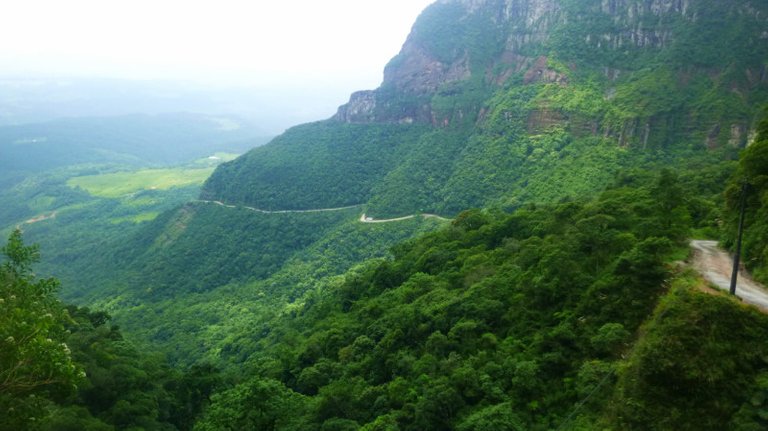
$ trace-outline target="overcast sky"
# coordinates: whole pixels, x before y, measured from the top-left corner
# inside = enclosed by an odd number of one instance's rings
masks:
[[[65,76],[91,76],[139,79],[171,79],[230,85],[252,85],[276,89],[310,83],[325,95],[340,93],[340,103],[352,91],[377,87],[381,80],[384,64],[398,52],[418,14],[434,0],[56,0],[9,0],[0,9],[0,75],[60,77]]]

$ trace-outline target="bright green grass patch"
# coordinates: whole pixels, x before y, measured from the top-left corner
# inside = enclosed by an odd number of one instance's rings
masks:
[[[150,169],[128,172],[119,172],[106,174],[75,177],[68,180],[67,184],[71,187],[80,187],[95,196],[110,198],[116,198],[143,190],[165,190],[175,187],[194,185],[200,185],[213,173],[214,167],[197,169],[184,169],[180,168],[170,169]]]
[[[153,220],[161,213],[157,212],[153,212],[149,212],[139,213],[139,214],[110,219],[110,223],[114,224],[127,223],[139,223]]]

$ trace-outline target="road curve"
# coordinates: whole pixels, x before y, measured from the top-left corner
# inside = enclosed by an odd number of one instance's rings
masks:
[[[411,215],[402,217],[387,219],[374,219],[371,217],[367,217],[365,213],[363,213],[359,220],[362,223],[388,223],[409,220],[417,217],[417,215]],[[434,218],[443,221],[450,221],[450,219],[445,218],[435,214],[430,214],[424,213],[419,215],[425,219]]]
[[[226,204],[220,201],[212,200],[196,200],[192,202],[212,204],[227,208],[242,208],[247,210],[264,214],[279,214],[302,213],[315,213],[339,211],[361,207],[362,204],[333,208],[312,209],[302,210],[265,210],[247,206],[239,206]],[[363,213],[358,221],[365,223],[386,223],[402,221],[412,219],[417,217],[417,215],[411,215],[402,217],[387,219],[375,219],[368,217]],[[422,213],[421,216],[426,219],[431,218],[437,219],[443,221],[449,221],[451,220],[435,214]]]
[[[728,291],[730,287],[730,282],[733,262],[731,255],[719,248],[716,241],[698,240],[692,240],[690,244],[694,251],[693,266],[705,279],[720,289]],[[765,287],[754,281],[745,270],[739,270],[736,293],[744,302],[757,306],[763,310],[768,312],[768,292]]]

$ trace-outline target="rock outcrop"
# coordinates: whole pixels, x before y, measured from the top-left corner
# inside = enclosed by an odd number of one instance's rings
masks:
[[[402,123],[419,122],[447,128],[459,121],[483,121],[488,113],[485,98],[514,80],[521,85],[570,85],[572,74],[585,67],[592,68],[607,79],[609,85],[603,89],[608,103],[615,97],[615,89],[610,83],[630,80],[644,64],[637,62],[640,57],[660,61],[674,55],[693,55],[684,48],[689,42],[685,38],[698,37],[697,25],[707,32],[714,30],[701,22],[706,3],[694,0],[584,0],[580,2],[566,2],[559,0],[437,0],[419,19],[399,54],[385,68],[384,79],[380,88],[353,94],[348,104],[340,107],[334,120],[351,123]],[[529,128],[539,130],[542,124],[556,125],[557,119],[566,126],[576,117],[579,130],[592,130],[594,134],[614,138],[620,146],[647,145],[674,140],[667,129],[670,125],[687,130],[700,130],[701,143],[710,148],[726,145],[741,147],[747,144],[754,117],[735,118],[727,113],[718,118],[704,118],[694,115],[665,118],[666,112],[638,112],[637,117],[622,120],[623,124],[603,124],[602,118],[586,118],[583,112],[566,112],[545,106],[531,111]],[[690,85],[691,76],[706,74],[716,80],[729,73],[733,93],[743,94],[768,83],[768,68],[763,64],[750,66],[734,74],[727,64],[709,66],[695,60],[677,70],[682,87]],[[755,44],[768,38],[768,18],[747,0],[721,6],[728,13],[748,17],[757,25],[751,39]],[[424,39],[442,26],[452,26],[438,39]],[[459,101],[447,107],[440,101],[449,96]],[[571,59],[562,53],[562,46],[572,50]],[[561,67],[552,67],[552,60]]]

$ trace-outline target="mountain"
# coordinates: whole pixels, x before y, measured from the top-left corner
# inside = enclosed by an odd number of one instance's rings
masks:
[[[252,341],[227,338],[228,325],[264,325],[272,313],[295,302],[366,259],[388,256],[389,246],[442,224],[436,218],[379,224],[360,223],[360,212],[373,219],[435,214],[450,217],[475,206],[505,213],[529,205],[584,199],[639,171],[669,168],[683,173],[692,190],[707,189],[690,212],[694,228],[716,233],[720,212],[715,196],[725,185],[739,150],[753,140],[762,104],[768,102],[768,45],[761,43],[768,31],[765,5],[747,1],[618,1],[489,0],[483,1],[438,1],[422,12],[400,53],[385,68],[384,81],[377,90],[356,93],[331,119],[294,127],[272,141],[218,167],[205,184],[199,198],[148,221],[138,232],[115,241],[120,245],[58,271],[63,259],[45,266],[50,273],[68,274],[62,295],[69,300],[106,307],[130,333],[173,347],[175,361],[194,362],[202,355],[224,365],[248,356]],[[188,309],[209,317],[192,322],[182,331],[167,330],[169,314],[184,322]],[[252,306],[225,325],[213,325],[233,313],[230,296]],[[30,227],[33,242],[43,228],[40,224]]]
[[[485,1],[437,1],[419,17],[401,51],[385,68],[383,84],[376,90],[357,92],[331,119],[294,128],[272,143],[218,169],[204,188],[203,197],[264,208],[308,208],[333,206],[340,202],[366,205],[368,215],[384,217],[427,211],[450,216],[470,207],[489,206],[514,208],[525,202],[551,202],[598,191],[618,172],[631,167],[678,166],[694,159],[714,161],[732,157],[752,139],[761,108],[768,100],[766,5],[755,1],[633,0],[619,1],[489,0]]]
[[[759,277],[765,277],[765,123],[760,123],[767,97],[768,6],[752,0],[439,0],[422,13],[398,56],[388,64],[380,88],[357,93],[330,119],[294,127],[273,141],[215,169],[199,196],[115,236],[89,256],[60,254],[44,263],[45,273],[65,273],[61,297],[109,311],[129,339],[164,351],[173,367],[223,368],[226,379],[209,398],[207,382],[186,410],[199,413],[193,429],[366,430],[486,430],[615,429],[706,430],[766,428],[768,322],[764,314],[710,288],[686,263],[690,235],[731,235],[735,227],[741,181],[749,182],[746,256]],[[161,421],[172,390],[157,387],[141,401],[152,423]],[[24,227],[32,239],[71,225],[64,215]],[[128,404],[87,408],[105,423],[117,423]],[[84,402],[70,398],[65,405],[71,417]],[[146,376],[163,376],[155,366]]]

